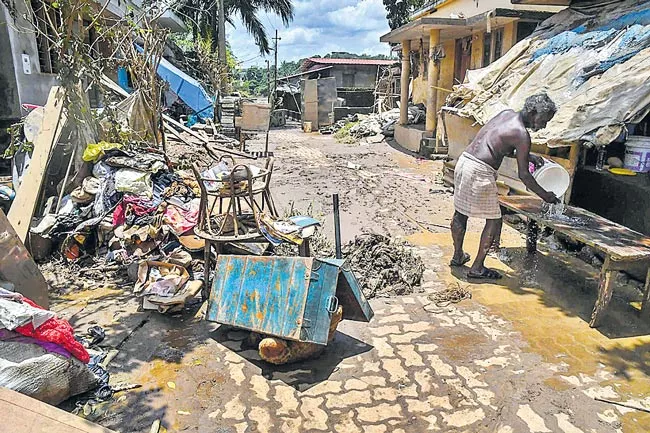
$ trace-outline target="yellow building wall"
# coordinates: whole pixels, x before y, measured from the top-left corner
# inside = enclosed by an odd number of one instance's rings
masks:
[[[517,21],[506,24],[504,27],[503,36],[503,54],[510,50],[516,43],[517,33]]]
[[[444,57],[441,62],[438,87],[451,90],[454,83],[455,48],[456,46],[454,40],[443,41]],[[438,90],[437,97],[437,106],[436,110],[439,111],[444,104],[449,92],[441,90]]]
[[[449,18],[451,14],[463,14],[467,18],[483,13],[496,8],[504,8],[518,10],[532,10],[541,11],[558,12],[566,7],[560,6],[532,5],[523,5],[513,4],[508,0],[449,0],[436,6],[436,11],[427,16]]]

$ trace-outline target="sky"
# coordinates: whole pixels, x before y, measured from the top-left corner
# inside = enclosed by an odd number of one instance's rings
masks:
[[[276,29],[279,33],[278,63],[284,60],[292,61],[318,54],[322,56],[333,51],[345,51],[358,54],[389,54],[389,44],[379,42],[380,36],[390,31],[385,15],[386,11],[381,0],[293,0],[294,10],[294,19],[286,28],[277,16],[261,12],[260,19],[264,25],[271,43]],[[265,65],[265,57],[259,57],[259,50],[238,18],[235,26],[227,25],[227,37],[235,55],[243,68],[255,65]],[[273,52],[267,57],[273,63]]]

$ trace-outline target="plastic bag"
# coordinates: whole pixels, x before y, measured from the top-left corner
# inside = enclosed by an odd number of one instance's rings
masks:
[[[100,143],[92,143],[87,146],[82,155],[82,159],[87,162],[96,162],[104,156],[105,151],[112,149],[118,149],[122,147],[122,144],[118,143],[111,143],[103,141],[98,142]]]
[[[115,190],[119,192],[127,192],[141,196],[145,196],[149,198],[153,197],[153,186],[150,173],[129,169],[119,169],[115,175]]]

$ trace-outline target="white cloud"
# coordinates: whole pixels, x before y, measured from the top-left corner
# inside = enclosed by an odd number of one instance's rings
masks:
[[[385,9],[381,0],[310,0],[294,0],[295,18],[286,29],[279,18],[272,14],[261,13],[260,18],[266,29],[270,39],[277,27],[281,38],[278,51],[279,60],[295,60],[315,55],[324,55],[333,51],[344,51],[361,54],[386,54],[390,51],[388,45],[379,42],[379,37],[389,31]],[[263,65],[265,58],[258,57],[259,51],[239,20],[235,20],[235,27],[227,29],[228,39],[234,51],[235,56],[240,60],[250,60],[241,66]]]

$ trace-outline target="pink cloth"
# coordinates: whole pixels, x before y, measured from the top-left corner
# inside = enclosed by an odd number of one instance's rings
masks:
[[[195,227],[198,221],[200,200],[198,198],[192,200],[186,204],[187,210],[169,203],[164,213],[163,221],[170,226],[176,235],[181,235]]]
[[[151,200],[137,196],[125,195],[123,199],[116,207],[113,214],[113,226],[116,227],[125,223],[127,214],[134,214],[137,216],[150,215],[155,214],[158,208]]]

